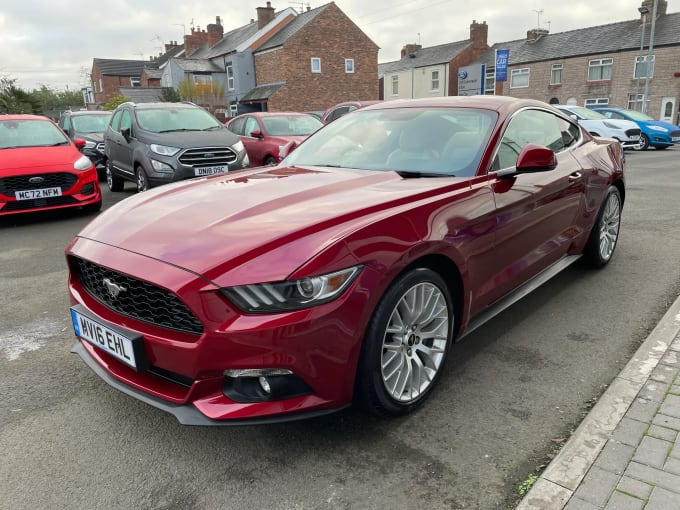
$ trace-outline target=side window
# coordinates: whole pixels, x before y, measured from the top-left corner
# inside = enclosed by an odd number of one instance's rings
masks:
[[[229,125],[229,129],[236,134],[241,135],[245,134],[244,133],[244,129],[246,118],[242,117],[235,120]]]
[[[246,136],[250,137],[252,132],[255,131],[260,131],[260,128],[255,118],[250,116],[249,115],[246,119],[245,124],[245,128],[244,132]]]
[[[349,106],[344,106],[338,108],[332,112],[329,116],[329,121],[332,121],[343,116],[345,114],[351,111]]]
[[[120,123],[122,114],[122,110],[119,110],[113,114],[110,124],[110,128],[115,132],[119,132],[120,130]]]
[[[67,134],[70,128],[70,117],[68,116],[63,116],[60,121],[60,126]]]
[[[130,131],[130,136],[133,136],[132,127],[132,121],[130,112],[127,110],[123,110],[122,115],[121,113],[120,127],[119,131],[120,131],[124,129],[129,129]]]
[[[555,152],[559,152],[575,143],[578,139],[578,129],[574,130],[575,126],[553,114],[542,110],[524,110],[515,115],[511,120],[501,140],[496,157],[493,162],[492,171],[515,166],[520,152],[527,144],[531,143],[547,147]]]

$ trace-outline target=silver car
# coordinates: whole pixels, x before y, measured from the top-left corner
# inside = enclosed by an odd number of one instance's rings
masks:
[[[591,135],[596,136],[616,139],[621,143],[624,149],[639,149],[641,131],[638,125],[632,121],[615,119],[609,119],[600,113],[585,107],[570,105],[552,105],[569,116],[577,120]]]

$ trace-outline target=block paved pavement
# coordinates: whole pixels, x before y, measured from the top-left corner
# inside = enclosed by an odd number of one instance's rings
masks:
[[[593,408],[571,437],[518,505],[517,510],[680,510],[680,298],[678,298]]]

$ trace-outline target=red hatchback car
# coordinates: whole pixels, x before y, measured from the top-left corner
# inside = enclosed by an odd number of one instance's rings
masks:
[[[357,402],[378,415],[398,415],[412,411],[425,401],[443,372],[450,345],[578,259],[600,268],[610,261],[616,248],[625,193],[623,152],[617,141],[593,138],[575,122],[543,102],[502,97],[449,97],[380,103],[341,118],[311,136],[279,165],[196,179],[129,198],[98,216],[66,248],[76,353],[109,384],[134,397],[169,412],[184,424],[225,424],[297,419],[331,412]]]
[[[100,210],[102,199],[96,170],[92,162],[77,149],[85,145],[85,140],[80,139],[73,143],[56,124],[46,117],[20,114],[22,115],[0,115],[0,216],[26,212],[75,207],[80,207],[89,212]]]
[[[310,135],[323,126],[319,119],[310,114],[290,112],[255,112],[240,115],[226,122],[225,126],[231,131],[239,136],[246,149],[251,167],[278,164],[287,154],[293,150]]]

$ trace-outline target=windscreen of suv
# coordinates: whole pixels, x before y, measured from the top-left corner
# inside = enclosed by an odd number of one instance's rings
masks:
[[[181,131],[204,131],[222,129],[223,125],[211,114],[200,108],[168,108],[166,109],[140,109],[136,111],[137,120],[140,127],[147,131],[158,133]]]
[[[111,117],[110,112],[105,114],[98,115],[77,116],[73,115],[71,119],[74,130],[81,133],[103,133],[107,127]]]

